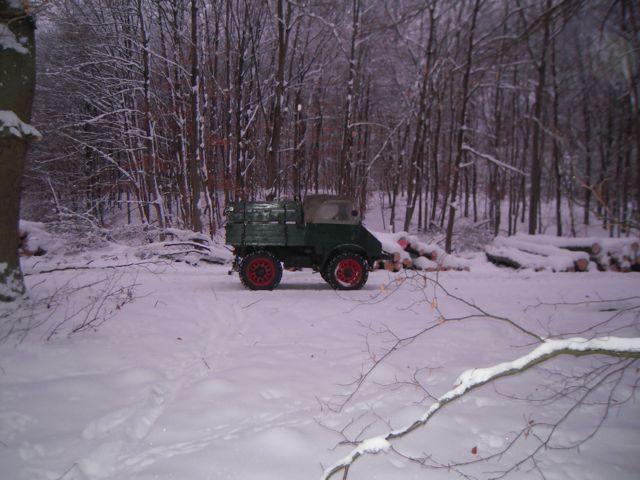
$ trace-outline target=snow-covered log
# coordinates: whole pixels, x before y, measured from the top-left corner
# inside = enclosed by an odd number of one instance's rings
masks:
[[[430,272],[439,271],[439,264],[423,256],[420,256],[413,260],[413,265],[415,269]]]
[[[406,232],[391,233],[377,232],[372,232],[380,241],[384,250],[392,255],[393,261],[393,267],[385,266],[388,270],[397,271],[402,268],[430,271],[444,271],[449,270],[468,271],[470,267],[469,262],[465,260],[446,253],[444,249],[435,244],[431,244],[420,241],[418,237],[414,235],[410,235]]]
[[[548,235],[533,235],[518,233],[513,237],[515,238],[529,243],[533,243],[553,246],[573,251],[580,251],[585,252],[594,257],[600,254],[602,250],[601,238],[589,237],[576,238],[570,237],[560,237]]]
[[[548,266],[544,257],[530,253],[524,252],[516,248],[504,247],[496,247],[489,245],[485,249],[485,254],[490,262],[500,266],[514,268],[518,270],[522,268],[529,268],[538,271],[548,270]],[[566,265],[559,271],[566,271],[570,266]]]
[[[485,248],[485,253],[488,260],[497,265],[518,269],[528,268],[537,271],[541,271],[568,272],[575,271],[574,259],[567,255],[545,256],[527,252],[514,247],[504,246],[496,246],[490,245]]]
[[[542,256],[547,258],[539,264],[557,271],[564,271],[573,267],[578,271],[584,271],[588,270],[590,255],[583,251],[573,251],[560,248],[556,246],[542,243],[529,241],[516,237],[496,237],[493,242],[493,246],[519,250],[523,252]]]
[[[516,234],[512,239],[542,246],[552,246],[572,251],[589,253],[591,261],[597,264],[599,270],[628,271],[640,271],[640,241],[639,237],[611,238],[587,237],[580,238],[560,237],[545,235],[536,235]]]
[[[485,247],[485,255],[490,262],[499,266],[503,266],[516,269],[520,269],[525,267],[526,263],[518,254],[519,252],[514,249],[500,248],[489,246]]]
[[[438,245],[421,242],[414,238],[410,243],[408,248],[418,253],[418,255],[423,256],[431,260],[435,261],[446,258],[448,255],[445,250],[438,246]]]

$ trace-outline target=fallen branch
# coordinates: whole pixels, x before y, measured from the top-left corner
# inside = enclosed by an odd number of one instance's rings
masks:
[[[69,266],[51,269],[32,272],[27,272],[23,274],[26,276],[44,274],[63,271],[76,270],[88,270],[111,269],[130,267],[137,266],[141,266],[151,264],[167,264],[163,261],[158,261],[148,260],[150,261],[145,261],[126,264],[113,265],[95,266],[81,265]]]
[[[550,339],[544,341],[529,353],[510,362],[501,363],[491,367],[467,370],[460,375],[455,383],[453,388],[440,397],[421,417],[405,427],[390,431],[385,434],[370,438],[363,441],[343,458],[325,470],[322,476],[322,480],[328,480],[340,471],[346,473],[356,460],[362,456],[386,451],[392,448],[391,441],[404,436],[423,426],[446,405],[462,397],[469,392],[486,384],[504,377],[515,375],[523,372],[530,368],[562,355],[584,356],[589,355],[603,355],[635,359],[640,358],[640,338],[603,337],[590,340],[582,338],[558,339]]]

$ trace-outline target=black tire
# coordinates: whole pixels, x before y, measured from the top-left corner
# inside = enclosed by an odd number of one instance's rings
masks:
[[[343,253],[334,257],[328,264],[325,271],[326,280],[333,289],[340,290],[359,290],[366,284],[368,277],[368,265],[366,260],[360,255],[353,253]]]
[[[281,262],[274,255],[267,251],[257,251],[248,255],[242,259],[239,270],[240,278],[243,285],[250,290],[273,290],[278,286],[281,280],[283,271]]]
[[[323,280],[326,282],[328,282],[327,272],[327,268],[325,267],[324,269],[320,269],[319,271]]]

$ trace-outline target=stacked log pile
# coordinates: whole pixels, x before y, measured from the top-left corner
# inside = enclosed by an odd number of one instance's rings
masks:
[[[437,245],[420,241],[417,236],[403,232],[394,234],[376,233],[376,235],[381,242],[384,250],[392,255],[392,259],[378,262],[375,267],[395,272],[405,269],[420,270],[430,272],[455,270],[460,271],[469,271],[469,262],[463,259],[448,254]]]
[[[581,272],[590,270],[627,272],[632,271],[640,271],[640,262],[639,239],[634,237],[620,238],[598,238],[590,237],[580,238],[558,237],[543,235],[532,235],[518,234],[512,237],[495,237],[493,244],[486,247],[485,252],[488,260],[497,265],[520,269],[532,269],[538,271],[571,272],[577,271]]]

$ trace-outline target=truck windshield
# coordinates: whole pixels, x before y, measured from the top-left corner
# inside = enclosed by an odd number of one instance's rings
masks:
[[[318,222],[336,221],[345,222],[351,220],[351,211],[349,202],[334,201],[329,202],[324,202],[319,208],[316,213],[315,221]]]

